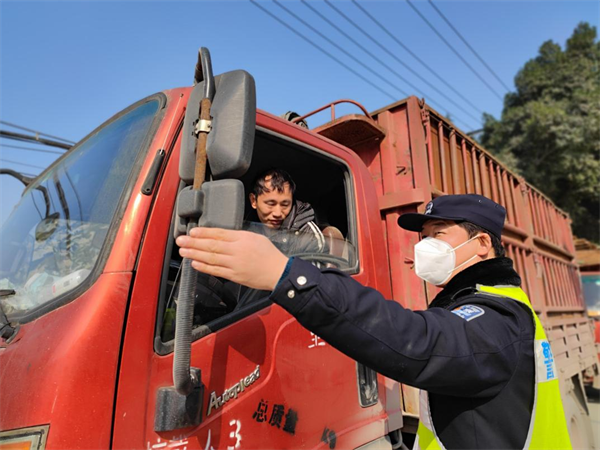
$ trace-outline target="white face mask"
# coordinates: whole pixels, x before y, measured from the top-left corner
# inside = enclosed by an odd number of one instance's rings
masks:
[[[478,256],[475,255],[455,268],[456,259],[455,250],[465,245],[480,236],[477,235],[454,248],[446,242],[441,240],[429,237],[425,238],[415,245],[415,269],[416,275],[425,281],[437,286],[445,283],[456,269],[458,269],[474,259]]]

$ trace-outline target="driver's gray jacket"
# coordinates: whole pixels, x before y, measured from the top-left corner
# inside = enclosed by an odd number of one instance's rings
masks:
[[[296,200],[294,205],[290,213],[283,222],[280,228],[276,230],[268,227],[260,222],[245,222],[244,227],[245,230],[265,235],[283,253],[288,256],[309,253],[327,253],[327,247],[324,236],[320,229],[314,221],[315,215],[314,211],[310,204]]]

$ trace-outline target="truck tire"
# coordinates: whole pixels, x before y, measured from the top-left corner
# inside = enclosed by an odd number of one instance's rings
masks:
[[[596,449],[594,442],[593,432],[590,418],[587,407],[585,404],[585,399],[578,396],[575,390],[571,390],[566,397],[563,405],[573,449]]]

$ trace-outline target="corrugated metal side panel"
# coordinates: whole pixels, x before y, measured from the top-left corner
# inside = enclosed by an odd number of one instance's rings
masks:
[[[388,136],[381,144],[382,179],[387,197],[397,197],[395,202],[386,202],[381,214],[386,218],[388,237],[393,239],[389,249],[390,260],[411,257],[413,239],[392,228],[399,214],[411,211],[423,211],[425,204],[433,197],[448,194],[475,193],[489,197],[506,208],[507,216],[503,239],[508,255],[515,263],[515,267],[523,279],[523,287],[532,300],[535,309],[542,315],[567,311],[583,313],[585,309],[577,267],[574,261],[575,250],[568,215],[554,206],[547,198],[523,179],[512,172],[470,138],[434,110],[419,102],[417,98],[411,97],[387,109],[380,110],[375,117],[378,123],[388,131]],[[402,287],[397,281],[394,286],[395,296]],[[409,277],[403,269],[401,277],[403,282]],[[392,267],[393,279],[397,277],[396,272]],[[433,288],[428,296],[436,295]],[[401,302],[411,306],[409,300]]]
[[[373,113],[373,117],[387,132],[387,136],[381,143],[379,149],[373,148],[361,155],[368,167],[379,190],[380,208],[388,243],[388,253],[395,301],[414,309],[424,308],[438,291],[434,286],[423,285],[405,261],[412,258],[413,248],[418,239],[417,234],[402,230],[395,224],[399,215],[408,212],[423,212],[427,202],[438,196],[448,194],[476,193],[486,196],[503,205],[508,210],[503,236],[503,243],[523,281],[522,286],[540,317],[555,351],[560,377],[563,381],[591,366],[597,361],[589,320],[586,315],[578,269],[574,262],[574,246],[569,217],[553,205],[545,196],[509,170],[471,139],[440,115],[413,96]],[[405,414],[415,416],[418,411],[418,395],[414,388],[402,385],[402,398]]]
[[[394,300],[411,309],[426,309],[425,284],[411,271],[412,250],[419,237],[396,226],[400,214],[414,210],[415,206],[423,203],[425,196],[431,194],[415,188],[415,184],[424,185],[427,191],[428,181],[422,182],[428,178],[427,170],[423,170],[425,160],[423,154],[411,152],[410,138],[418,133],[418,129],[422,129],[422,123],[409,123],[409,111],[405,108],[392,115],[381,117],[379,125],[386,129],[387,135],[382,142],[363,146],[355,149],[369,170],[377,191],[388,248],[390,271],[393,275],[392,280],[392,296]],[[424,140],[424,135],[421,131],[420,136]],[[415,130],[410,129],[417,126]]]
[[[414,145],[425,148],[425,135],[422,131],[423,124],[419,118],[420,110],[417,102],[412,102],[409,108],[407,105],[396,110],[394,114],[383,114],[378,118],[379,125],[385,128],[386,136],[383,141],[354,148],[369,170],[378,196],[384,232],[386,236],[389,269],[392,276],[392,298],[403,306],[415,310],[421,310],[427,308],[427,298],[435,295],[436,289],[427,285],[415,275],[412,269],[413,248],[419,239],[417,234],[403,230],[396,224],[400,214],[414,211],[431,197],[426,154],[412,151]],[[402,384],[401,396],[402,406],[405,416],[418,417],[419,400],[418,390]]]
[[[587,318],[583,317],[578,318],[557,316],[550,318],[546,324],[546,333],[552,344],[552,349],[561,379],[568,379],[589,367],[593,366],[597,361],[597,353],[595,348],[593,324]]]

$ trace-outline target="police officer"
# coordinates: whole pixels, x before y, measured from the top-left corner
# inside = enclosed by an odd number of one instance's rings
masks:
[[[420,419],[415,448],[428,449],[571,449],[552,353],[543,329],[520,285],[521,281],[499,242],[506,214],[504,207],[482,196],[467,194],[440,197],[429,203],[424,214],[411,213],[400,216],[398,224],[405,229],[421,233],[423,238],[415,247],[415,272],[426,281],[443,288],[426,311],[411,311],[392,301],[387,301],[375,290],[363,286],[336,269],[319,270],[308,262],[284,256],[263,237],[244,232],[213,229],[197,229],[177,239],[181,255],[193,259],[195,269],[259,289],[272,290],[271,298],[297,318],[301,324],[350,357],[392,379],[421,389]]]

